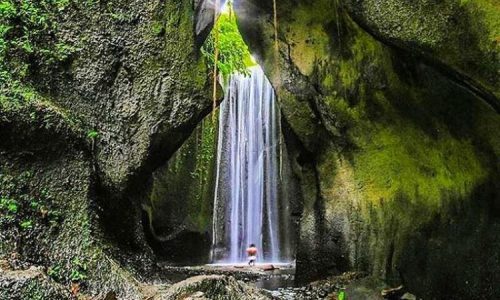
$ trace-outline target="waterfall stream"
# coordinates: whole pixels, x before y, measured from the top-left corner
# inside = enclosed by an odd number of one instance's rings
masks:
[[[280,242],[278,192],[279,168],[278,164],[279,146],[279,119],[274,90],[261,68],[257,66],[250,69],[250,77],[239,74],[232,75],[227,86],[226,96],[220,107],[217,175],[215,193],[215,201],[213,235],[213,250],[212,257],[214,261],[231,263],[242,262],[246,260],[245,248],[254,243],[259,250],[257,262],[275,262],[280,260]]]

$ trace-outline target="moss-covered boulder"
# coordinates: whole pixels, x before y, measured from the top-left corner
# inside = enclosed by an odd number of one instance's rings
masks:
[[[146,280],[161,277],[153,262],[153,253],[145,240],[141,204],[154,169],[166,162],[211,108],[207,70],[198,52],[200,35],[212,24],[206,22],[196,25],[204,13],[198,9],[202,2],[182,1],[178,2],[121,0],[107,1],[37,1],[26,2],[6,0],[0,4],[0,19],[5,26],[1,29],[0,134],[0,258],[10,260],[14,257],[25,266],[36,264],[44,267],[52,278],[69,290],[71,283],[78,283],[82,292],[91,295],[115,291],[120,298],[141,299],[142,295],[137,283],[137,278]]]
[[[372,26],[362,27],[350,17],[351,13],[335,1],[319,0],[310,2],[282,1],[277,6],[279,52],[275,48],[272,3],[257,0],[238,3],[236,9],[243,35],[271,78],[279,93],[286,131],[286,138],[296,176],[302,184],[303,208],[297,257],[297,279],[307,280],[351,269],[366,271],[393,284],[405,283],[420,298],[465,298],[480,294],[487,298],[500,292],[494,282],[500,278],[498,245],[500,241],[495,233],[500,226],[499,171],[498,167],[500,118],[494,105],[469,85],[465,85],[454,75],[445,71],[422,54],[419,47],[397,47],[377,35],[371,36]],[[489,53],[474,51],[475,45],[462,45],[463,58],[456,57],[461,65],[476,59],[469,50],[494,64]],[[498,91],[495,85],[485,83],[485,76],[469,73],[475,82],[484,82],[482,90],[491,95]],[[446,70],[457,70],[457,65],[432,52],[426,52],[428,56],[446,65]],[[443,37],[447,35],[444,28],[429,26]],[[425,35],[414,35],[415,40],[424,43]],[[403,1],[391,1],[401,6],[414,5]],[[374,9],[386,2],[372,4]],[[430,19],[441,17],[427,14]]]
[[[49,299],[60,300],[71,299],[72,295],[69,290],[47,277],[43,272],[36,268],[32,268],[28,270],[19,270],[15,271],[11,270],[7,270],[0,268],[0,295],[1,299],[9,300],[12,299],[21,299],[40,300]]]
[[[211,244],[212,219],[215,183],[215,173],[217,145],[217,123],[209,117],[201,122],[192,134],[166,164],[157,169],[153,174],[150,190],[145,197],[143,208],[147,214],[148,226],[146,230],[154,249],[162,258],[168,262],[191,264],[198,263],[208,263]]]
[[[162,295],[158,299],[172,300],[191,299],[237,300],[251,300],[249,299],[262,300],[271,299],[270,297],[255,288],[249,286],[242,282],[237,281],[234,277],[219,275],[203,275],[190,278],[173,285]]]

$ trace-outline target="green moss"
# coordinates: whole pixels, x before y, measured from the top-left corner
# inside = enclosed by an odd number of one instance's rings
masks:
[[[216,157],[217,134],[216,133],[217,127],[211,120],[205,119],[201,124],[201,129],[198,137],[198,141],[196,153],[196,165],[195,170],[192,175],[194,179],[198,182],[198,191],[195,196],[189,207],[189,211],[188,215],[190,223],[194,224],[198,231],[202,232],[211,226],[212,214],[211,208],[212,204],[211,198],[213,187],[211,184],[213,170]]]
[[[406,124],[398,122],[394,127],[380,127],[367,133],[362,142],[358,144],[363,150],[358,153],[355,159],[356,176],[361,184],[368,200],[376,204],[382,201],[392,201],[399,193],[408,198],[437,209],[441,206],[446,197],[445,193],[450,193],[459,198],[465,198],[485,177],[487,173],[469,140],[456,140],[442,127],[440,136],[436,139],[431,138],[421,131]]]
[[[45,224],[49,227],[61,225],[58,216],[59,207],[54,203],[52,195],[45,190],[39,191],[30,191],[30,183],[34,177],[33,171],[26,171],[19,174],[16,174],[6,169],[1,169],[0,176],[0,212],[3,212],[0,216],[0,226],[4,231],[14,230],[18,228],[22,230],[32,230],[36,224]]]
[[[472,78],[471,82],[499,96],[500,88],[497,73],[500,67],[498,57],[500,49],[499,43],[500,29],[500,6],[498,1],[492,0],[465,1],[451,0],[437,2],[433,1],[421,1],[413,3],[394,0],[386,1],[382,4],[372,0],[368,0],[361,4],[352,3],[351,12],[371,28],[372,32],[386,40],[390,40],[402,47],[411,50],[417,48],[433,59],[444,63],[449,67]],[[388,14],[387,10],[393,12]]]
[[[151,28],[153,35],[158,35],[158,36],[164,33],[164,24],[163,26],[162,22],[157,21],[153,23]]]
[[[298,101],[294,95],[284,90],[282,90],[280,94],[280,105],[282,109],[282,113],[287,117],[287,120],[295,132],[304,138],[305,146],[310,149],[318,142],[319,123],[309,105],[306,101]]]
[[[254,66],[256,64],[252,58],[251,54],[239,31],[237,24],[237,17],[232,10],[231,3],[229,12],[221,14],[214,27],[214,28],[202,47],[201,51],[205,59],[210,70],[212,70],[215,62],[215,49],[217,48],[218,53],[217,68],[218,72],[222,74],[223,78],[227,78],[232,74],[236,72],[248,74],[248,67]]]
[[[0,102],[8,101],[29,100],[33,95],[27,91],[24,81],[30,74],[36,71],[33,67],[40,68],[62,62],[66,60],[78,50],[72,45],[63,43],[54,38],[57,27],[57,21],[58,13],[63,10],[69,4],[70,0],[58,0],[24,1],[1,0],[0,6]]]
[[[315,5],[301,5],[289,11],[290,18],[294,22],[286,23],[281,23],[278,15],[278,26],[283,26],[282,32],[285,32],[285,39],[287,44],[292,45],[290,54],[294,63],[304,75],[311,75],[314,70],[314,65],[319,62],[325,57],[329,56],[330,37],[324,28],[324,24],[330,23],[335,20],[335,13],[332,13],[332,8],[331,1],[327,0],[315,1]]]
[[[169,234],[177,228],[183,227],[190,231],[203,233],[210,229],[212,216],[214,169],[216,159],[217,127],[209,116],[197,127],[190,137],[169,161],[167,166],[160,169],[156,174],[149,200],[145,207],[150,214],[151,225],[157,234]],[[162,232],[166,229],[170,232]]]
[[[45,287],[37,281],[31,281],[26,287],[24,292],[25,296],[31,300],[42,300],[46,299],[47,294],[46,287]]]
[[[359,78],[360,73],[354,68],[353,69],[352,64],[351,62],[341,61],[340,64],[339,73],[342,86],[346,89],[348,89],[352,87],[356,82]]]
[[[165,66],[171,66],[170,70],[172,78],[178,78],[176,82],[171,82],[172,86],[170,90],[172,94],[184,95],[189,98],[194,96],[186,93],[194,91],[206,91],[207,106],[211,97],[208,96],[209,91],[206,87],[208,79],[208,70],[205,61],[201,58],[200,54],[194,46],[193,26],[192,22],[193,18],[193,6],[189,3],[182,3],[166,2],[156,13],[152,21],[148,23],[144,23],[141,30],[147,39],[162,39],[165,46],[158,55],[145,60],[141,69],[149,72],[150,76],[155,76],[164,71]]]

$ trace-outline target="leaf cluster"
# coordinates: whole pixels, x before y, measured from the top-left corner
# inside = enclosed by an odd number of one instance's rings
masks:
[[[31,73],[42,65],[49,65],[65,60],[76,51],[75,47],[58,41],[55,34],[58,28],[57,15],[68,6],[72,0],[0,0],[0,95],[9,98],[24,99],[20,83]]]
[[[87,279],[87,272],[88,270],[87,265],[84,261],[79,258],[74,258],[72,261],[72,267],[70,276],[70,280],[73,282],[81,282]]]
[[[29,184],[33,179],[33,173],[28,171],[22,173],[17,176],[11,176],[6,174],[2,174],[0,169],[0,230],[6,230],[18,227],[23,230],[30,230],[36,227],[36,225],[44,225],[56,228],[60,223],[61,215],[59,211],[52,202],[52,197],[47,190],[36,191],[31,189]]]
[[[227,79],[232,74],[238,72],[244,74],[249,74],[248,68],[253,64],[249,50],[242,37],[238,29],[237,24],[236,16],[230,7],[230,12],[221,14],[212,31],[202,48],[201,51],[206,60],[208,66],[212,71],[215,61],[215,49],[218,48],[219,54],[217,62],[217,72]]]

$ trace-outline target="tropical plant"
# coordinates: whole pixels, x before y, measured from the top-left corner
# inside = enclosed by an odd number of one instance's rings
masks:
[[[63,61],[76,51],[75,47],[58,41],[54,36],[57,29],[57,14],[67,6],[73,0],[0,0],[0,100],[29,100],[33,98],[29,92],[29,88],[22,84],[23,80],[33,71],[39,69],[41,65],[50,65],[56,62]]]
[[[203,46],[201,51],[205,58],[210,69],[212,70],[216,60],[217,62],[217,71],[223,78],[227,78],[233,73],[238,72],[244,74],[249,74],[248,67],[255,65],[252,59],[251,54],[238,29],[237,24],[236,16],[233,12],[231,3],[230,2],[228,12],[222,13],[218,19],[210,35]],[[217,60],[215,54],[218,48],[218,55]]]
[[[84,262],[79,258],[74,258],[72,261],[72,267],[70,277],[71,281],[76,282],[81,282],[87,279],[87,264]]]

